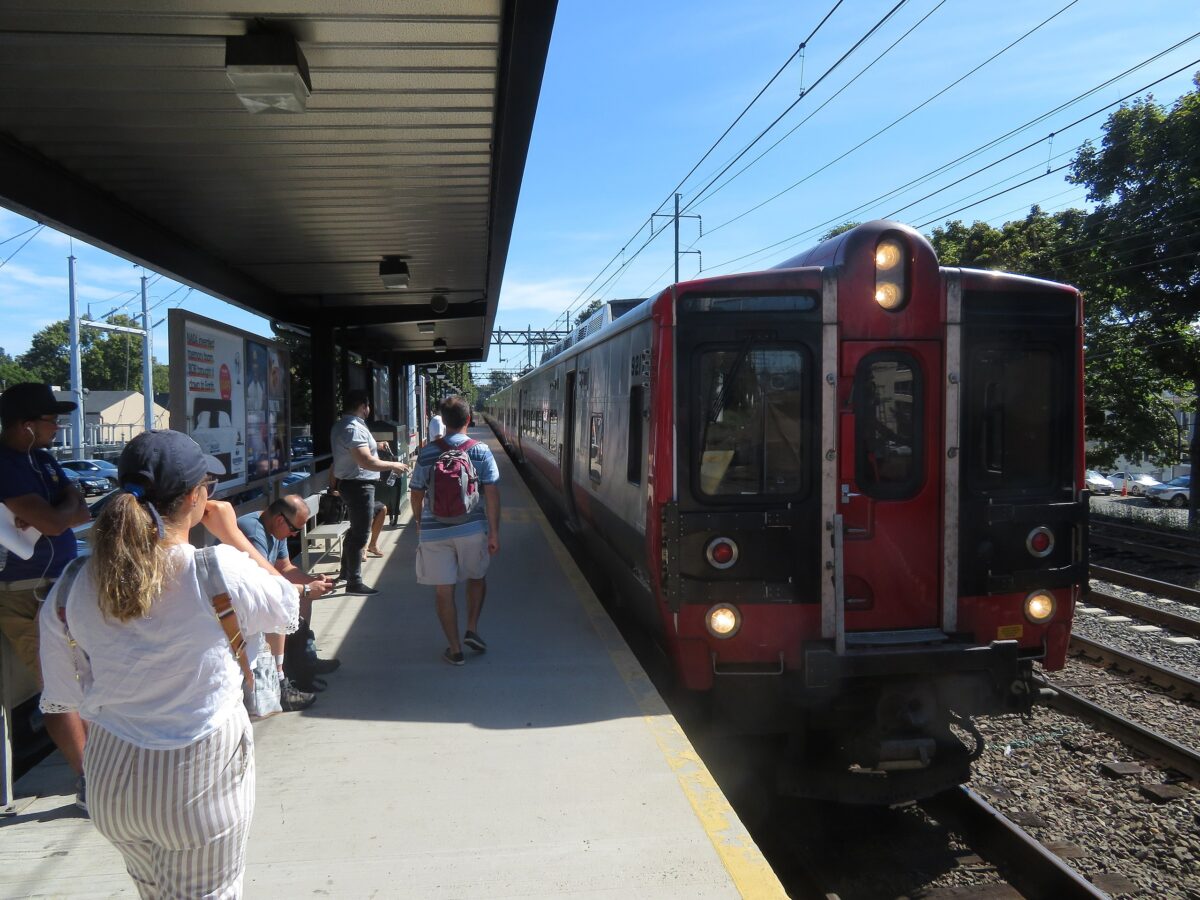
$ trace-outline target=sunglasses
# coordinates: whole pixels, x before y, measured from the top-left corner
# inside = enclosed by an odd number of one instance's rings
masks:
[[[57,427],[61,427],[67,423],[64,420],[55,415],[45,415],[37,417],[39,421],[49,424],[53,424]]]
[[[284,514],[280,512],[280,516],[288,527],[292,536],[300,533],[302,529],[298,527]]]
[[[219,481],[216,477],[210,476],[200,483],[205,489],[207,494],[210,498],[214,492]]]

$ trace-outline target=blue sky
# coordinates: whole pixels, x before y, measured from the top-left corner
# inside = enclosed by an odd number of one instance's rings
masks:
[[[703,216],[703,239],[693,218],[681,223],[682,246],[700,250],[705,271],[718,274],[769,267],[815,242],[830,223],[890,216],[928,231],[954,211],[1068,162],[1081,141],[1099,135],[1104,114],[1069,129],[1067,124],[1200,58],[1200,39],[1193,40],[931,180],[882,201],[869,202],[1049,112],[1200,31],[1195,0],[1142,0],[1131,17],[1129,4],[1112,0],[1010,0],[1002,4],[962,0],[910,0],[814,88],[813,83],[894,7],[898,0],[846,0],[681,189],[689,213]],[[671,282],[673,261],[669,218],[655,220],[666,231],[614,275],[648,238],[647,220],[835,3],[780,0],[605,1],[560,0],[510,251],[496,324],[511,329],[550,327],[570,304],[647,295]],[[66,238],[46,229],[0,269],[0,345],[14,355],[25,350],[34,331],[67,315]],[[134,297],[141,271],[125,261],[75,241],[79,302],[98,316]],[[949,217],[998,223],[1024,215],[1033,202],[1048,210],[1084,204],[1083,190],[1066,184],[1061,173],[1042,177]],[[157,320],[174,304],[261,334],[270,334],[266,320],[161,279],[150,290]],[[784,139],[725,187],[696,194],[800,95],[808,92],[714,187]],[[1199,63],[1156,85],[1151,92],[1167,105],[1187,89]],[[1052,132],[1055,137],[906,209],[900,208]],[[0,241],[26,230],[33,223],[0,209]],[[510,367],[524,359],[524,349],[495,347],[486,366]],[[684,256],[680,277],[695,277],[701,257]],[[972,75],[971,70],[1036,27],[1033,32]],[[159,358],[165,356],[165,323],[154,335]],[[907,113],[908,117],[855,150],[851,149]],[[0,245],[3,261],[25,237]]]

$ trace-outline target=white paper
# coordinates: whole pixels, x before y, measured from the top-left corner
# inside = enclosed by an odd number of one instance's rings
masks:
[[[33,556],[35,545],[42,534],[31,526],[24,528],[18,528],[15,523],[15,516],[6,503],[0,502],[0,544],[22,559],[27,560]]]

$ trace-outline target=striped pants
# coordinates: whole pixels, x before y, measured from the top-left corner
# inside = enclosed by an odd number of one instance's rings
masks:
[[[187,747],[171,750],[150,750],[128,743],[93,723],[88,735],[84,764],[91,818],[97,830],[119,850],[142,898],[239,898],[242,892],[246,844],[254,808],[255,793],[253,732],[242,704],[220,729]]]

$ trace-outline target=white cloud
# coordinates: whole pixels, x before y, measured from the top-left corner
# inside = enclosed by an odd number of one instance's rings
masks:
[[[584,282],[566,278],[531,282],[504,280],[499,299],[498,314],[510,313],[516,310],[538,310],[559,313],[575,300],[584,286]]]

